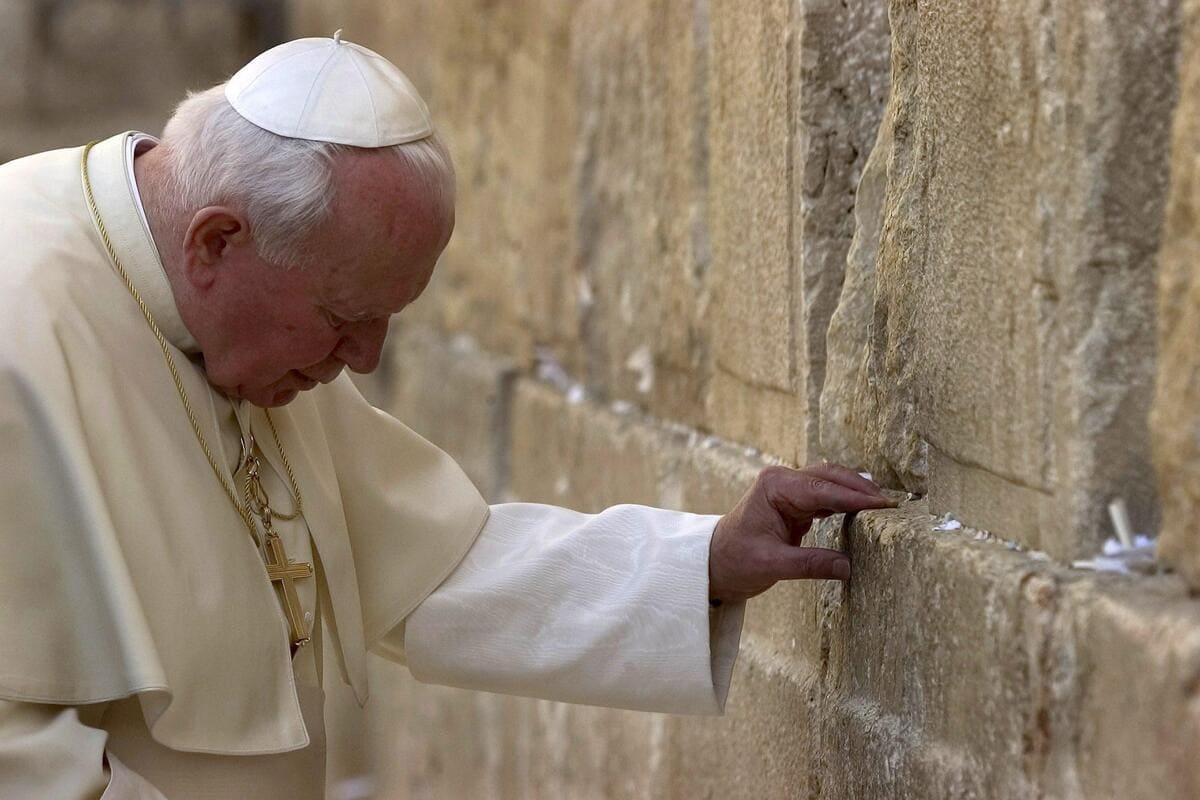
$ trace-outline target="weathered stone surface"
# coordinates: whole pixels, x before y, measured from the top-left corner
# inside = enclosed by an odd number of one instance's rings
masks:
[[[830,796],[878,797],[896,784],[906,786],[908,797],[1191,797],[1199,790],[1197,677],[1200,673],[1200,601],[1190,598],[1179,579],[1101,576],[1068,569],[1010,550],[997,541],[976,542],[973,532],[939,533],[918,502],[901,510],[860,516],[848,533],[856,575],[840,604],[831,605],[824,627],[822,702],[814,712],[828,753],[841,754],[829,761]],[[896,764],[892,771],[861,770],[862,759],[890,753]]]
[[[648,723],[630,733],[631,719],[619,719],[624,738],[659,754],[644,763],[630,762],[630,786],[670,786],[673,793],[611,796],[787,796],[796,793],[823,798],[911,797],[1189,798],[1200,788],[1200,600],[1191,599],[1176,577],[1128,578],[1075,571],[1009,548],[1004,542],[976,540],[976,531],[938,532],[924,502],[906,503],[901,510],[860,515],[847,529],[836,519],[822,525],[813,540],[853,555],[854,579],[847,587],[835,582],[782,585],[751,602],[728,717],[722,720],[669,720],[664,729]],[[657,424],[643,416],[568,402],[562,395],[534,382],[520,381],[514,400],[514,438],[537,424],[538,439],[514,443],[513,481],[521,497],[597,509],[632,497],[638,501],[718,512],[734,501],[764,462],[739,449]],[[579,740],[603,749],[588,738],[615,735],[595,710],[559,712],[584,715]],[[609,472],[582,467],[586,481],[559,482],[582,465],[609,463]],[[570,773],[580,779],[591,773],[577,764]],[[680,768],[662,766],[662,757],[687,764]],[[560,781],[559,791],[590,791]],[[799,749],[798,740],[821,744]]]
[[[783,585],[752,601],[726,718],[672,718],[483,695],[419,685],[382,664],[373,666],[373,686],[389,700],[372,723],[387,796],[440,796],[629,798],[714,796],[732,798],[806,796],[821,798],[935,797],[1192,798],[1200,789],[1200,703],[1200,600],[1190,599],[1179,579],[1100,576],[1069,569],[976,537],[976,531],[938,532],[924,502],[859,516],[846,528],[838,517],[821,524],[813,542],[847,549],[854,561],[853,582]],[[540,382],[519,378],[511,385],[511,424],[490,429],[511,436],[511,493],[518,499],[553,502],[589,511],[627,500],[717,513],[729,508],[766,462],[755,453],[639,414],[572,400]],[[407,352],[425,352],[408,361],[406,380],[419,387],[464,366],[458,349],[409,330],[397,340]]]
[[[873,432],[871,421],[878,419],[879,389],[858,388],[864,380],[870,349],[870,325],[874,301],[875,273],[886,195],[888,163],[893,135],[890,115],[886,115],[881,125],[858,186],[854,207],[855,228],[846,262],[845,275],[837,307],[831,317],[826,340],[827,362],[820,402],[820,451],[829,460],[870,471],[882,484],[896,486],[907,483],[897,473],[924,476],[923,451],[919,444],[914,454],[919,462],[904,462],[893,466],[882,451],[882,440]]]
[[[1197,343],[1200,339],[1200,198],[1200,173],[1197,169],[1196,156],[1200,143],[1200,3],[1190,0],[1184,4],[1184,16],[1179,108],[1176,116],[1172,149],[1170,190],[1163,244],[1159,257],[1159,358],[1152,427],[1163,519],[1159,553],[1187,576],[1193,587],[1200,590],[1200,530],[1195,522],[1200,515],[1200,360],[1197,356]]]
[[[640,423],[636,414],[597,413],[594,406],[567,403],[559,393],[534,381],[518,381],[512,405],[511,442],[511,490],[514,496],[526,500],[563,505],[591,513],[619,502],[666,506],[661,485],[677,464],[680,446],[670,447],[671,438],[686,440],[686,434],[669,435]]]
[[[1152,292],[1165,172],[1166,136],[1174,104],[1175,3],[1164,0],[1144,4],[1063,2],[1021,8],[1003,3],[892,4],[893,56],[888,187],[875,290],[867,368],[859,377],[859,418],[907,489],[925,489],[919,454],[928,444],[928,488],[935,510],[956,512],[974,524],[1016,536],[1064,558],[1094,550],[1106,525],[1105,506],[1116,495],[1129,501],[1137,526],[1150,530],[1155,520],[1145,423],[1154,353]]]
[[[729,438],[753,444],[798,463],[815,457],[819,435],[819,397],[824,379],[825,333],[841,287],[845,256],[851,237],[854,187],[876,130],[886,85],[887,27],[883,6],[870,2],[714,3],[712,10],[711,216],[713,245],[715,374],[707,402],[710,428]]]
[[[577,104],[587,110],[579,134],[575,167],[578,206],[579,298],[583,337],[587,350],[585,378],[592,393],[634,401],[658,414],[695,425],[702,423],[704,394],[710,368],[705,318],[709,300],[707,87],[708,27],[704,6],[661,0],[593,0],[578,5],[572,23],[572,59],[577,77]]]
[[[397,418],[455,458],[485,497],[498,500],[507,476],[508,407],[510,386],[516,372],[510,360],[480,351],[471,339],[463,334],[451,340],[442,339],[424,325],[403,322],[393,326],[384,360],[373,375],[356,378],[371,402]]]
[[[796,293],[790,237],[792,221],[791,184],[790,54],[792,34],[788,0],[770,0],[758,3],[717,0],[711,7],[712,54],[710,63],[713,106],[710,119],[711,151],[713,268],[717,282],[715,314],[716,367],[745,384],[791,393],[795,390],[796,352],[793,325]]]
[[[798,280],[796,303],[797,366],[802,378],[801,392],[805,400],[805,440],[811,461],[819,442],[820,405],[827,358],[827,330],[840,297],[848,252],[856,226],[851,210],[855,207],[857,188],[880,123],[887,94],[890,44],[886,4],[871,0],[804,0],[792,6],[797,30],[791,53],[794,105],[791,251]]]
[[[1200,633],[1200,600],[1187,596],[1173,580],[1139,581],[1117,579],[1110,581],[1082,581],[1068,588],[1067,601],[1075,606],[1075,613],[1047,637],[1047,648],[1058,655],[1050,665],[1061,671],[1053,678],[1070,696],[1072,706],[1052,715],[1057,727],[1055,744],[1061,761],[1075,755],[1079,760],[1067,775],[1078,782],[1081,797],[1192,798],[1200,795]],[[1075,686],[1061,670],[1063,666],[1075,666]],[[1061,734],[1078,731],[1076,743]]]
[[[463,797],[529,797],[530,750],[528,733],[535,701],[420,684],[403,668],[372,655],[368,662],[372,696],[368,726],[378,798]]]

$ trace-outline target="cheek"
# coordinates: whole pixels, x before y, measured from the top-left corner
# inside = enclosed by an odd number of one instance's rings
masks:
[[[291,319],[268,319],[261,316],[238,327],[239,335],[219,367],[220,371],[230,373],[226,377],[230,383],[249,386],[270,384],[283,379],[290,370],[302,368],[323,358],[336,343],[322,329],[328,326],[302,325]]]
[[[278,338],[272,350],[286,364],[288,369],[304,368],[321,361],[328,357],[339,341],[339,335],[322,321],[312,324],[290,324],[286,327],[283,335]]]

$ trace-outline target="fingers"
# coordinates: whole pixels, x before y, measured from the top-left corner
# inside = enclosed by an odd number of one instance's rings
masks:
[[[786,580],[793,579],[816,579],[849,580],[851,573],[850,560],[842,553],[835,550],[820,548],[788,547],[781,549],[778,558],[777,578]]]
[[[865,478],[861,475],[841,465],[830,463],[822,463],[805,467],[801,471],[862,492],[882,496],[881,488],[872,481]]]
[[[774,509],[790,521],[803,523],[821,515],[895,507],[895,502],[878,494],[862,491],[804,471],[797,471],[780,468],[764,475],[767,500]]]

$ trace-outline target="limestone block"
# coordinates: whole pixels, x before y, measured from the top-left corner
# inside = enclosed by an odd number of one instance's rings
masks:
[[[718,2],[709,9],[712,29],[711,80],[712,101],[711,138],[713,268],[717,271],[716,340],[717,367],[751,384],[789,392],[795,389],[796,354],[792,332],[794,287],[790,234],[791,227],[790,145],[792,130],[788,57],[793,44],[788,1],[779,0],[758,3]]]
[[[809,797],[811,787],[820,783],[822,754],[807,745],[813,699],[810,675],[794,673],[758,653],[754,641],[748,641],[737,663],[724,718],[671,718],[668,743],[674,764],[672,797],[751,798]]]
[[[923,444],[918,438],[907,452],[911,459],[892,464],[888,460],[889,451],[873,429],[879,418],[879,392],[859,390],[859,381],[865,379],[870,347],[870,324],[874,302],[875,274],[887,187],[887,167],[892,141],[892,115],[887,115],[881,125],[858,186],[854,206],[854,234],[847,256],[844,280],[836,309],[832,315],[827,333],[827,363],[820,401],[819,437],[821,454],[833,461],[869,471],[882,484],[894,486],[923,483],[925,472]]]
[[[708,335],[705,319],[711,290],[709,284],[707,92],[708,22],[703,6],[662,0],[593,0],[578,5],[572,23],[572,59],[577,80],[577,104],[585,110],[577,144],[574,185],[579,195],[577,230],[579,241],[578,305],[587,354],[585,378],[592,392],[638,403],[661,416],[694,425],[702,423],[704,392],[709,376]]]
[[[441,301],[447,329],[469,331],[484,345],[524,359],[530,342],[563,344],[559,357],[571,364],[578,321],[575,310],[576,282],[567,266],[574,262],[573,201],[570,179],[577,125],[567,31],[573,5],[544,0],[520,5],[474,1],[452,14],[437,3],[438,17],[452,22],[439,28],[437,82],[432,96],[443,99],[444,126],[461,171],[457,235],[445,257],[444,287],[451,289]]]
[[[528,732],[535,704],[532,700],[422,684],[414,680],[403,667],[373,656],[368,659],[372,696],[368,709],[369,753],[375,769],[375,797],[427,797],[432,789],[437,797],[528,797],[530,748]]]
[[[662,506],[660,486],[677,455],[666,445],[671,436],[637,421],[635,415],[618,415],[593,405],[570,404],[555,390],[533,381],[518,380],[513,397],[511,431],[511,491],[516,498],[527,501],[552,503],[591,513],[621,502]]]
[[[1200,100],[1200,3],[1190,0],[1184,4],[1184,16],[1179,110],[1176,116],[1172,149],[1170,189],[1163,244],[1159,257],[1159,358],[1152,424],[1155,460],[1158,471],[1158,485],[1162,503],[1163,523],[1159,555],[1183,571],[1194,588],[1200,589],[1200,536],[1196,523],[1200,506],[1200,366],[1196,344],[1200,339],[1200,282],[1197,271],[1200,259],[1200,205],[1197,201],[1200,175],[1196,168],[1196,154],[1200,139],[1200,123],[1196,118]]]
[[[509,360],[481,351],[464,335],[448,341],[426,327],[406,322],[394,325],[381,366],[370,378],[376,388],[365,393],[371,401],[453,456],[486,498],[497,500],[507,476],[506,451],[509,393],[515,370]]]
[[[529,734],[532,753],[529,781],[535,796],[580,798],[584,800],[669,796],[669,763],[665,758],[664,716],[658,715],[537,701],[534,708]]]
[[[1170,798],[1176,800],[1200,796],[1200,759],[1196,758],[1200,723],[1200,602],[1166,580],[1151,583],[1114,580],[1111,584],[1087,581],[1070,587],[1071,600],[1081,610],[1071,622],[1073,636],[1060,643],[1054,667],[1071,666],[1088,677],[1073,697],[1073,708],[1058,717],[1079,726],[1079,739],[1071,745],[1061,740],[1058,745],[1079,758],[1074,777],[1084,797]]]
[[[797,30],[791,58],[793,107],[792,210],[791,251],[796,282],[798,370],[803,377],[801,389],[805,400],[806,441],[811,454],[819,439],[819,409],[827,362],[827,332],[842,290],[848,254],[856,227],[853,212],[858,186],[879,127],[887,95],[890,42],[886,5],[872,0],[804,0],[791,6]]]
[[[914,797],[1192,797],[1200,787],[1200,769],[1194,755],[1200,708],[1194,701],[1200,666],[1200,606],[1178,579],[1101,576],[1068,569],[1012,550],[995,540],[977,541],[973,532],[937,533],[921,502],[893,511],[859,515],[846,532],[855,572],[849,587],[830,587],[811,634],[820,639],[810,723],[823,754],[820,797],[872,798],[894,793]],[[887,770],[863,769],[863,764],[885,762]]]
[[[820,587],[812,635],[820,641],[822,681],[814,715],[822,748],[835,753],[824,781],[854,797],[877,797],[893,781],[904,787],[907,796],[977,796],[1022,797],[1032,794],[1014,743],[1021,742],[1033,704],[1030,654],[1013,643],[1025,640],[1026,608],[1023,587],[1049,568],[994,543],[976,543],[967,537],[935,533],[922,503],[908,503],[899,511],[859,515],[842,540],[852,559],[854,574],[849,586]],[[880,757],[889,752],[890,771],[864,771],[855,765]]]
[[[17,0],[0,5],[0,162],[48,149],[72,147],[131,128],[157,134],[173,108],[189,90],[218,84],[258,51],[239,23],[243,20],[231,3],[152,3],[132,11],[128,4],[96,0],[51,3],[44,0]]]
[[[935,511],[952,511],[973,524],[1012,536],[1064,558],[1094,551],[1107,528],[1107,501],[1123,495],[1143,531],[1155,524],[1154,491],[1149,475],[1146,418],[1153,361],[1154,265],[1166,172],[1166,138],[1174,104],[1175,2],[1057,2],[1042,6],[1015,6],[998,0],[925,5],[899,0],[892,4],[893,58],[887,188],[871,317],[858,323],[872,332],[850,417],[906,488],[929,491]],[[928,447],[928,480],[921,457]]]
[[[819,396],[824,377],[826,329],[841,286],[845,255],[851,240],[854,187],[877,126],[886,83],[887,23],[879,3],[777,2],[762,3],[717,2],[712,5],[710,209],[713,247],[715,377],[707,401],[711,429],[799,463],[812,459],[817,452]]]

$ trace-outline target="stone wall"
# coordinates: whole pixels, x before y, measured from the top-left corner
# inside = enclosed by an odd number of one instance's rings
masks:
[[[1175,2],[1071,1],[1034,4],[993,0],[955,3],[892,3],[893,68],[886,134],[877,145],[882,195],[860,210],[859,227],[875,256],[852,261],[852,268],[874,274],[851,278],[830,349],[840,346],[826,386],[848,386],[821,409],[836,437],[856,444],[839,455],[865,463],[912,491],[928,492],[932,508],[1069,560],[1096,551],[1107,528],[1107,504],[1119,496],[1128,502],[1137,528],[1153,531],[1157,519],[1147,420],[1154,377],[1155,263],[1165,199],[1170,127],[1176,92],[1177,12]]]
[[[43,150],[79,145],[126,130],[135,129],[157,134],[171,111],[189,89],[205,88],[225,78],[256,53],[286,35],[285,0],[212,0],[202,3],[186,3],[181,0],[3,0],[0,4],[0,162]]]
[[[372,666],[382,705],[372,723],[387,797],[1195,798],[1200,795],[1200,606],[1179,575],[1129,576],[1072,569],[1110,534],[1106,505],[1125,498],[1139,530],[1154,533],[1163,507],[1165,555],[1200,587],[1200,545],[1188,524],[1200,496],[1196,439],[1193,174],[1200,2],[1098,0],[891,0],[580,0],[415,0],[406,4],[294,1],[297,33],[329,35],[334,29],[395,59],[424,92],[459,166],[459,227],[427,295],[398,321],[383,368],[364,383],[377,402],[453,453],[490,497],[552,502],[590,511],[618,501],[726,511],[764,464],[834,458],[871,471],[891,487],[923,495],[896,510],[825,522],[816,537],[853,555],[852,583],[783,585],[752,601],[726,717],[702,720],[603,710],[421,686],[379,661]],[[1154,479],[1147,421],[1158,378]],[[1156,297],[1157,252],[1163,241],[1161,303]],[[966,527],[938,530],[947,512]]]
[[[1189,0],[1183,4],[1185,19],[1180,76],[1181,95],[1174,131],[1171,185],[1164,242],[1159,261],[1159,344],[1160,350],[1157,389],[1152,422],[1163,510],[1162,556],[1177,564],[1195,589],[1200,590],[1200,538],[1196,522],[1200,508],[1200,357],[1200,272],[1200,221],[1197,191],[1200,187],[1200,175],[1195,166],[1200,143],[1200,2]]]

